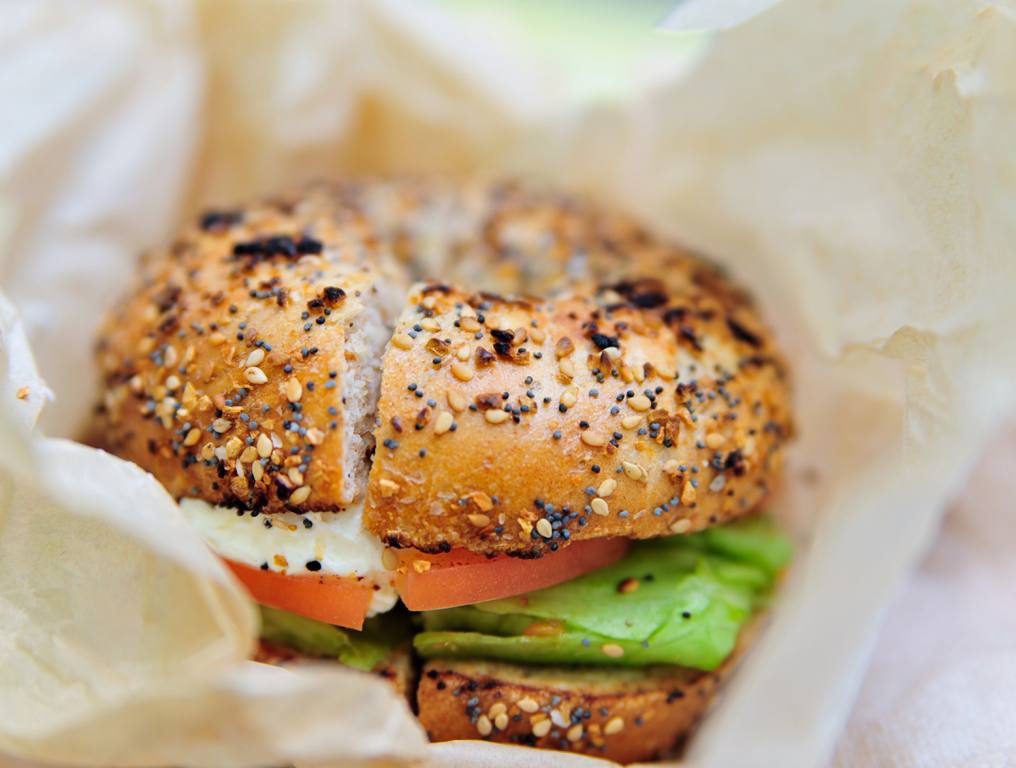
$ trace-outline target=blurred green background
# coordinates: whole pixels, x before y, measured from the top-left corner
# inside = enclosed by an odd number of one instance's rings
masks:
[[[676,0],[440,0],[441,4],[458,16],[486,27],[494,27],[510,46],[525,49],[561,72],[568,93],[581,100],[610,100],[634,87],[687,70],[706,46],[707,35],[677,34],[655,30],[658,24],[676,4]]]

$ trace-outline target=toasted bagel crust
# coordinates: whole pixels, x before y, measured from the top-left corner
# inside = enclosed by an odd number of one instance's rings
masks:
[[[533,554],[573,537],[644,536],[698,529],[752,509],[772,485],[779,446],[790,431],[783,367],[766,330],[743,293],[706,263],[650,236],[631,220],[562,195],[518,185],[408,178],[317,185],[236,210],[208,212],[172,245],[147,257],[139,285],[101,331],[98,357],[105,388],[91,440],[151,471],[174,495],[260,511],[341,509],[362,493],[372,415],[347,403],[346,380],[359,363],[349,328],[369,311],[391,324],[411,276],[441,275],[483,290],[553,292],[570,285],[580,297],[555,303],[517,302],[441,288],[414,294],[384,365],[378,456],[371,484],[370,528],[393,544],[435,551],[461,545],[479,551]],[[484,321],[475,332],[453,326],[457,300],[507,327]],[[491,395],[504,392],[510,407],[530,409],[500,425],[490,422]],[[526,327],[527,341],[500,342],[490,332]],[[617,337],[620,360],[602,361],[602,337]],[[663,388],[649,410],[635,412],[644,390]],[[550,540],[530,532],[542,517],[557,525]],[[363,439],[353,452],[347,433],[366,416]],[[453,415],[455,433],[435,434],[445,409]],[[454,392],[478,410],[459,413],[446,398]],[[465,343],[495,358],[456,358]],[[618,483],[612,496],[589,495],[611,477]],[[561,358],[557,344],[567,337],[575,348]],[[433,351],[447,337],[456,353]],[[615,404],[616,394],[630,390],[634,397]],[[440,323],[441,333],[412,328]],[[409,350],[396,346],[415,335]],[[596,293],[605,280],[615,288]]]
[[[652,760],[668,754],[703,714],[722,676],[722,671],[708,673],[678,668],[588,670],[543,668],[474,661],[436,661],[425,664],[417,688],[418,717],[432,741],[479,739],[588,754],[623,763]]]
[[[546,301],[509,299],[433,284],[416,286],[385,355],[376,440],[364,525],[390,545],[431,552],[460,547],[482,552],[535,556],[578,539],[613,536],[642,538],[694,531],[750,513],[768,496],[777,477],[781,446],[792,431],[783,363],[752,308],[711,269],[690,257],[673,258],[666,284],[647,277]]]

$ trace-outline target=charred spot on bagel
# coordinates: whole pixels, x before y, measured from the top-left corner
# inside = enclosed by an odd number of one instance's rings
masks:
[[[422,294],[426,295],[432,293],[449,294],[452,290],[451,286],[441,283],[431,283],[425,285],[420,289]]]
[[[781,379],[787,378],[788,373],[785,361],[781,358],[773,355],[761,354],[755,354],[738,359],[738,367],[741,369],[772,367]]]
[[[212,209],[206,211],[199,216],[199,227],[205,231],[215,233],[221,233],[241,223],[244,219],[244,215],[243,211],[237,210],[226,210]]]
[[[701,340],[692,327],[686,324],[681,324],[678,329],[680,338],[688,341],[696,351],[700,352],[705,351]]]
[[[595,346],[601,350],[604,350],[608,348],[620,348],[620,343],[617,336],[611,336],[598,332],[593,331],[590,336],[590,339]]]
[[[477,346],[475,354],[475,363],[478,368],[485,368],[491,366],[496,360],[496,356],[482,346]]]
[[[491,392],[486,393],[481,393],[475,396],[474,401],[480,411],[484,411],[488,410],[501,408],[503,399],[501,393]]]
[[[152,298],[152,302],[160,313],[165,313],[175,307],[183,290],[181,286],[175,283],[170,282],[156,292]]]
[[[333,307],[345,299],[347,295],[345,290],[337,286],[327,286],[320,291],[316,297],[307,303],[308,310],[316,310]]]
[[[729,315],[726,319],[727,324],[734,337],[756,348],[762,348],[762,341],[759,335],[750,330],[743,324]]]
[[[663,316],[664,323],[670,326],[681,325],[690,312],[689,308],[682,306],[672,306],[665,309]]]

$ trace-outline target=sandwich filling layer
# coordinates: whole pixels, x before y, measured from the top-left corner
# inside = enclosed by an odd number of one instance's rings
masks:
[[[412,640],[416,653],[424,658],[496,660],[534,666],[641,667],[664,665],[713,671],[730,655],[744,626],[765,603],[792,551],[788,539],[767,519],[754,518],[692,534],[635,543],[627,556],[616,563],[559,585],[511,598],[417,614],[423,630]],[[309,619],[271,609],[266,615],[262,636],[311,656],[343,659],[342,652],[355,659],[360,650],[342,650],[352,633]]]

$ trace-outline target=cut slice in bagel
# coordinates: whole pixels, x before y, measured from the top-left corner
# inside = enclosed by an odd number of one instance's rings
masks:
[[[772,490],[782,447],[791,430],[785,369],[766,332],[750,309],[704,280],[687,280],[679,292],[656,281],[644,279],[550,300],[511,299],[430,283],[415,287],[385,355],[374,459],[364,524],[389,545],[436,552],[458,547],[480,552],[536,556],[575,540],[616,536],[639,538],[691,532],[753,512]]]

